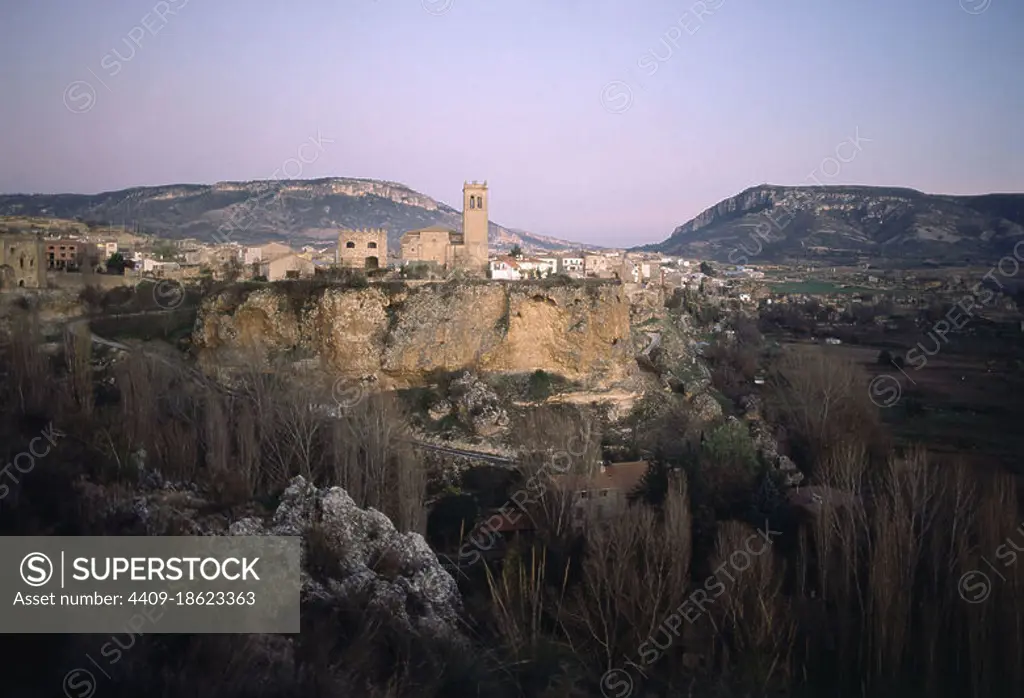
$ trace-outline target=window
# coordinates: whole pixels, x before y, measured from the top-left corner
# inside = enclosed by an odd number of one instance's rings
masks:
[[[376,242],[369,242],[367,246],[367,247],[371,249],[375,249],[378,247]]]
[[[607,497],[609,494],[609,490],[607,489],[602,489],[600,492],[600,497]]]
[[[475,209],[475,197],[471,196],[469,202],[469,208],[471,209]]]
[[[579,497],[581,500],[585,500],[589,498],[589,492],[584,490],[579,492]]]
[[[351,241],[350,241],[345,244],[346,249],[354,249],[355,247],[355,243]]]

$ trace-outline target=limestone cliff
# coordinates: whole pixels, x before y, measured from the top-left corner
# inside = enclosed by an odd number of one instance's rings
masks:
[[[480,283],[463,282],[412,287],[376,285],[361,289],[322,287],[303,292],[300,285],[277,284],[243,292],[233,289],[207,299],[200,311],[193,339],[203,363],[225,365],[269,361],[279,357],[317,359],[330,373],[357,378],[375,376],[383,386],[416,385],[432,371],[468,369],[486,372],[525,372],[540,369],[591,385],[619,383],[637,371],[630,332],[630,305],[620,285],[575,285]]]
[[[837,263],[864,258],[906,259],[995,260],[1008,253],[1024,236],[1024,195],[947,196],[927,194],[909,189],[887,187],[843,186],[789,187],[766,185],[753,187],[724,200],[677,228],[666,241],[642,249],[740,264],[819,259]]]

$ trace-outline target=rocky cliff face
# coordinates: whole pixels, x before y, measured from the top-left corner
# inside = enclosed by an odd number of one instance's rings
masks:
[[[193,338],[203,363],[220,366],[267,362],[284,355],[317,360],[333,374],[355,378],[376,377],[384,388],[420,384],[431,371],[470,369],[477,371],[518,373],[540,369],[592,385],[611,385],[625,380],[636,371],[631,339],[629,302],[619,285],[552,286],[543,284],[455,283],[396,289],[377,285],[362,289],[325,288],[302,295],[284,283],[241,294],[232,290],[204,301]]]
[[[785,187],[765,185],[751,188],[724,200],[677,228],[666,242],[646,248],[672,254],[687,254],[741,264],[792,259],[880,257],[911,259],[998,259],[1024,237],[1024,195],[999,195],[964,197],[929,195],[911,189],[853,186]]]

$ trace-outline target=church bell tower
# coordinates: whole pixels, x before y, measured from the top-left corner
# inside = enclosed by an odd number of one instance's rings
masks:
[[[488,192],[486,180],[481,184],[475,181],[464,183],[463,220],[463,232],[467,255],[466,264],[476,271],[482,271],[486,268],[488,261]]]

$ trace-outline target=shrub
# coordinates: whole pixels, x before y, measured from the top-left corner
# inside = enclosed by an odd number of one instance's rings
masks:
[[[531,400],[538,401],[542,401],[550,397],[553,391],[553,383],[552,376],[543,370],[538,369],[530,376],[528,388],[528,394]]]
[[[749,500],[758,479],[760,467],[755,447],[744,424],[737,421],[729,421],[706,434],[699,450],[699,466],[696,473],[696,493],[714,509],[720,511],[730,511]]]

